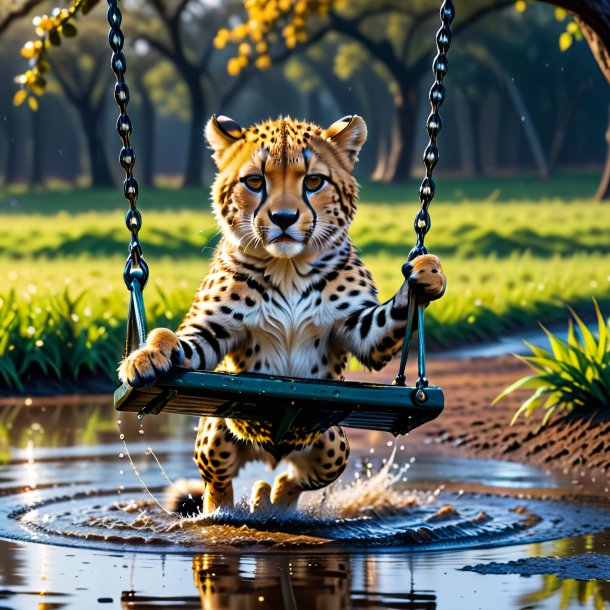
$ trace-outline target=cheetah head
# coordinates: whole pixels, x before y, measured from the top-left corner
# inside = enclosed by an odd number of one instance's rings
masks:
[[[260,256],[287,258],[322,252],[331,248],[344,237],[355,213],[358,187],[352,172],[359,151],[366,138],[367,128],[361,116],[345,116],[325,129],[311,123],[282,118],[243,128],[227,116],[212,117],[206,127],[206,137],[211,147],[218,170],[213,187],[213,206],[220,228],[236,247]]]

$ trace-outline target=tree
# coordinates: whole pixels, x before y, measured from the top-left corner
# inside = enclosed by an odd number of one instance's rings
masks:
[[[282,42],[289,50],[305,43],[313,36],[320,38],[326,33],[337,32],[360,43],[375,60],[382,62],[394,79],[396,90],[394,103],[397,120],[399,142],[394,179],[403,178],[408,170],[410,158],[409,143],[413,141],[412,122],[416,100],[416,90],[413,86],[427,71],[432,51],[427,40],[419,35],[422,26],[438,12],[438,5],[430,9],[430,4],[416,1],[401,3],[389,1],[344,3],[337,0],[302,0],[296,3],[282,0],[249,0],[243,4],[248,16],[245,24],[238,25],[230,32],[219,31],[224,40],[231,40],[240,43],[238,56],[229,65],[229,72],[235,71],[235,67],[253,62],[246,47],[242,53],[243,40],[250,37],[259,54],[253,63],[267,65],[273,54],[268,50]],[[601,70],[610,82],[610,0],[545,0],[550,4],[564,8],[574,14]],[[503,0],[463,3],[459,6],[458,19],[454,28],[455,34],[492,12],[514,4]],[[389,35],[389,25],[399,23],[400,35]],[[250,23],[263,24],[260,28],[247,27]]]
[[[52,74],[59,84],[66,99],[74,109],[81,125],[81,130],[86,142],[88,154],[92,187],[97,188],[113,187],[113,180],[100,128],[103,123],[102,119],[110,101],[110,86],[112,75],[108,67],[108,55],[103,42],[105,38],[101,25],[92,21],[85,24],[86,32],[82,33],[74,43],[59,50]]]
[[[150,47],[175,66],[187,88],[190,108],[190,127],[188,139],[188,153],[183,186],[201,186],[205,146],[202,134],[205,121],[208,115],[211,97],[219,94],[213,73],[214,48],[213,41],[214,34],[221,24],[227,21],[231,6],[224,3],[212,8],[190,0],[148,0],[149,19],[142,20],[139,13],[138,19],[131,22],[137,32],[137,37],[147,43]],[[245,79],[241,79],[238,84],[232,83],[230,89],[238,89]],[[140,11],[147,11],[146,7],[142,5]]]

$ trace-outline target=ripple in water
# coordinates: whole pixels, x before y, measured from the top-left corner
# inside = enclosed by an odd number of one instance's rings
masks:
[[[376,474],[358,479],[349,485],[339,484],[305,497],[300,513],[289,515],[270,513],[250,514],[245,499],[232,510],[186,518],[167,510],[140,489],[123,490],[123,497],[128,496],[129,500],[116,502],[116,490],[84,490],[59,497],[51,488],[37,504],[15,508],[10,496],[2,498],[2,511],[10,518],[2,520],[0,535],[52,544],[116,550],[128,549],[149,552],[193,552],[228,546],[263,546],[278,548],[299,545],[305,548],[326,545],[381,547],[416,546],[421,549],[477,547],[538,541],[601,531],[607,523],[608,512],[591,507],[541,500],[526,500],[490,495],[400,490],[401,471],[391,473],[392,460]],[[181,492],[178,484],[172,493]]]

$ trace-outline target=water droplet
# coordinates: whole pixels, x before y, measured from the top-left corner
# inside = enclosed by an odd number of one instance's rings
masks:
[[[124,452],[123,454],[122,452],[118,454],[119,459],[123,459],[125,457]]]
[[[119,470],[119,475],[122,476],[125,474],[124,470],[120,469],[122,470]]]
[[[118,425],[121,425],[122,424],[122,420],[120,419],[118,419],[117,422]]]
[[[145,430],[142,429],[138,430],[138,434],[141,435],[145,434],[144,433],[144,431]]]
[[[124,440],[125,439],[125,435],[124,434],[120,434],[119,438],[120,440]]]
[[[335,398],[339,397],[340,395],[339,391],[334,391],[332,395]]]

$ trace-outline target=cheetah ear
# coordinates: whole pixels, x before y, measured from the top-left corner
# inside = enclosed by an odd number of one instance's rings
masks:
[[[244,130],[237,122],[230,118],[222,115],[217,117],[213,115],[208,122],[205,129],[205,136],[210,146],[214,152],[213,157],[217,163],[221,154],[231,145],[238,140],[244,137]]]
[[[363,119],[357,115],[347,115],[334,123],[324,131],[323,137],[328,140],[335,143],[340,149],[344,151],[353,167],[358,159],[358,154],[367,137],[367,128]]]

